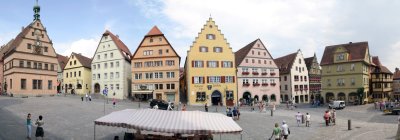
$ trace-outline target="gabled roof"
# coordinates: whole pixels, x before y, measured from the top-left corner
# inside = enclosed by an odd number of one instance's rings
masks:
[[[87,68],[91,69],[91,63],[92,59],[89,58],[77,53],[72,52],[72,56],[73,54],[83,66]]]
[[[68,57],[66,56],[62,56],[64,55],[57,54],[57,59],[61,69],[65,69],[64,68],[68,62]]]
[[[163,35],[163,33],[159,30],[157,26],[153,26],[153,28],[148,32],[146,36],[150,36]]]
[[[252,48],[258,40],[257,38],[256,40],[255,40],[239,50],[235,52],[235,58],[236,66],[239,66],[247,55]]]
[[[4,56],[5,55],[6,55],[10,52],[14,50],[15,50],[16,47],[21,43],[23,39],[26,35],[27,34],[29,33],[29,29],[30,29],[32,24],[36,22],[37,21],[35,21],[31,23],[26,27],[17,35],[15,39],[10,40],[7,44],[2,47],[0,53],[1,53],[0,56],[1,56],[0,59],[2,60]]]
[[[113,33],[108,30],[106,30],[104,34],[103,32],[103,36],[105,36],[109,35],[113,41],[116,45],[117,47],[125,58],[126,60],[130,61],[130,60],[129,56],[130,58],[132,54],[131,53],[129,49],[119,38],[120,37],[115,36]],[[126,53],[128,55],[124,55],[122,52]]]
[[[354,43],[350,42],[351,43],[329,46],[325,47],[324,53],[322,57],[320,65],[326,65],[333,64],[334,62],[334,56],[336,49],[340,47],[344,47],[347,51],[349,54],[348,61],[364,61],[364,58],[366,58],[366,56],[368,48],[368,42],[358,42]]]
[[[294,52],[296,53],[287,54],[289,55],[284,56],[274,59],[274,63],[275,62],[279,69],[280,74],[286,74],[290,73],[290,70],[294,62],[298,52]]]
[[[306,58],[304,60],[307,68],[310,68],[312,65],[313,64],[314,56]]]
[[[378,56],[373,56],[372,59],[373,64],[375,65],[372,70],[372,73],[387,73],[392,74],[392,72],[386,67],[382,65],[380,61]]]
[[[400,72],[399,68],[396,68],[394,73],[393,78],[395,80],[400,80]]]

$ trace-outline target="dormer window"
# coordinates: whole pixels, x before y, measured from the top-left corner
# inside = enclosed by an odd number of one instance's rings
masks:
[[[149,41],[150,41],[151,44],[153,41],[153,39],[151,37]]]
[[[344,58],[345,54],[343,53],[337,55],[337,60],[344,60]]]
[[[206,37],[208,40],[215,40],[215,35],[213,34],[207,34]]]

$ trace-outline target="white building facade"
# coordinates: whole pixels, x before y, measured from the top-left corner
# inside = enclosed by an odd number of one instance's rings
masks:
[[[275,63],[278,65],[280,73],[280,80],[281,98],[283,102],[290,101],[297,103],[308,103],[310,102],[309,89],[309,82],[308,72],[304,59],[302,52],[299,50],[296,52],[288,55],[275,59]]]
[[[125,99],[131,96],[131,91],[131,58],[131,54],[128,48],[119,38],[119,37],[113,34],[109,31],[106,31],[103,35],[93,57],[92,64],[92,93],[99,94],[103,94],[103,91],[106,87],[108,90],[107,98]]]

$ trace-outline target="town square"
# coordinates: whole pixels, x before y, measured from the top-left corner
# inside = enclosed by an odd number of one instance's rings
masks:
[[[30,0],[4,2],[0,7],[5,10],[0,15],[0,125],[0,139],[11,140],[17,139],[82,140],[94,139],[185,140],[211,140],[215,139],[238,140],[285,140],[289,139],[310,140],[361,140],[400,139],[400,73],[398,55],[400,47],[400,30],[397,26],[400,22],[397,17],[399,1],[378,1],[367,0],[363,2],[331,0],[325,1],[307,0],[267,1],[225,0],[186,1],[174,0],[125,0],[112,2],[104,0],[62,1]]]

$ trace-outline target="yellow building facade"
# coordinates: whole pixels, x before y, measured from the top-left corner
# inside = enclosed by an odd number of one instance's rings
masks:
[[[74,53],[72,53],[65,67],[63,72],[64,86],[67,94],[79,94],[84,95],[82,94],[90,93],[91,81],[91,59],[84,56],[80,54]]]
[[[193,105],[203,105],[206,103],[209,105],[217,105],[221,104],[231,106],[237,103],[237,90],[236,77],[235,56],[229,44],[213,20],[210,18],[203,27],[187,53],[187,56],[185,64],[185,81],[188,104]]]

